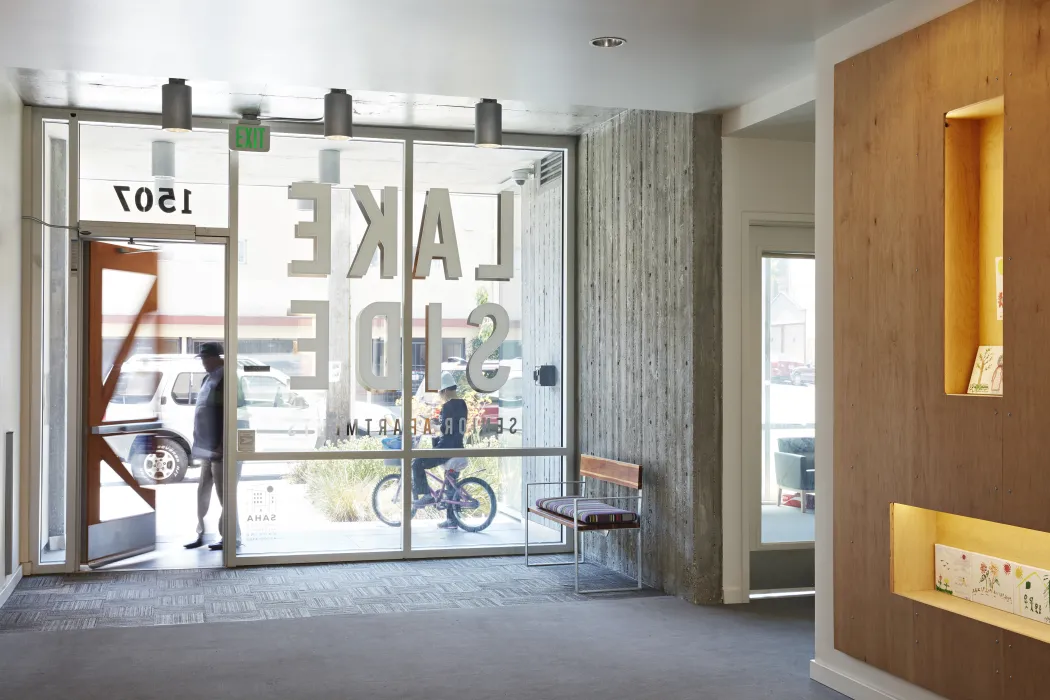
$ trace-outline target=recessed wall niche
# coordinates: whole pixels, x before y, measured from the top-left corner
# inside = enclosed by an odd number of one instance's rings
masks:
[[[999,97],[950,111],[944,118],[945,296],[945,393],[962,395],[1002,394],[1002,367],[995,349],[1003,346],[1003,301],[1001,290],[1003,275],[1003,200],[1004,98]],[[983,361],[975,374],[975,362],[980,348]]]
[[[968,553],[977,552],[993,559],[1012,562],[999,572],[992,570],[995,581],[983,579],[976,568],[969,583],[974,591],[983,590],[1008,592],[1019,600],[1030,581],[1025,576],[1035,570],[1050,571],[1050,533],[1043,532],[896,503],[890,503],[891,554],[890,571],[891,590],[894,594],[1050,644],[1050,625],[1027,618],[1020,613],[990,607],[970,600],[969,591],[944,592],[937,589],[936,545],[943,545]],[[1040,579],[1040,586],[1047,585]]]

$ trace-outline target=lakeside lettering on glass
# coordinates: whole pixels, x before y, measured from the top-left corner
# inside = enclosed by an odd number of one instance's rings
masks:
[[[378,251],[381,279],[395,279],[398,270],[397,187],[384,187],[378,204],[369,186],[357,185],[350,190],[367,226],[346,277],[360,279],[367,275],[371,261]],[[446,281],[461,279],[462,270],[449,189],[432,187],[426,195],[412,269],[413,280],[426,280],[435,260],[441,261]],[[288,277],[329,277],[332,257],[331,184],[296,181],[289,188],[289,199],[313,201],[313,220],[295,224],[294,237],[312,242],[312,256],[308,259],[288,262]],[[492,324],[491,333],[473,352],[467,363],[466,378],[471,387],[480,394],[498,391],[509,379],[510,367],[500,366],[493,374],[484,371],[484,359],[497,352],[510,333],[509,313],[499,304],[486,301],[475,308],[468,316],[467,325],[479,328],[489,319]],[[299,339],[299,349],[316,353],[315,375],[290,377],[292,390],[327,389],[329,382],[329,301],[291,300],[288,313],[315,317],[315,337]],[[495,264],[480,264],[475,270],[474,280],[510,282],[514,271],[514,192],[504,191],[498,194],[497,225],[497,259]],[[402,302],[373,302],[359,312],[356,325],[357,357],[372,357],[372,328],[377,318],[386,319],[386,347],[399,346]],[[425,388],[429,391],[439,390],[441,369],[441,303],[426,304]],[[395,391],[400,388],[401,360],[397,353],[388,353],[378,371],[369,362],[357,362],[357,378],[362,385],[371,391]]]

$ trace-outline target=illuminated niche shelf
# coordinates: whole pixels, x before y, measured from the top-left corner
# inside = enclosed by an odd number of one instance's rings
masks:
[[[1050,625],[1039,622],[935,590],[935,543],[1015,562],[1031,567],[1050,569],[1050,533],[1037,531],[894,503],[890,511],[891,539],[891,586],[894,594],[1050,644]]]
[[[944,237],[945,291],[944,298],[945,332],[944,365],[946,394],[989,398],[988,394],[967,394],[979,346],[1003,346],[1003,321],[998,318],[998,300],[996,277],[997,258],[1003,258],[1003,209],[1004,97],[1000,97],[947,112],[944,119]],[[995,368],[991,367],[985,378],[990,385]]]

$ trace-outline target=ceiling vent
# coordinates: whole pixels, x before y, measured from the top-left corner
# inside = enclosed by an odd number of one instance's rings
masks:
[[[543,188],[561,179],[563,170],[563,153],[553,153],[545,157],[540,161],[539,172],[540,187]]]

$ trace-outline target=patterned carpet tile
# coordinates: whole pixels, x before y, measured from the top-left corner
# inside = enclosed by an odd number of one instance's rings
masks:
[[[573,566],[526,568],[522,557],[501,557],[279,567],[128,572],[93,572],[80,575],[27,577],[0,610],[0,632],[49,631],[299,618],[323,615],[353,615],[544,604],[595,599],[607,596],[581,596],[574,592]],[[581,588],[629,587],[633,582],[609,570],[590,564],[580,566]]]

